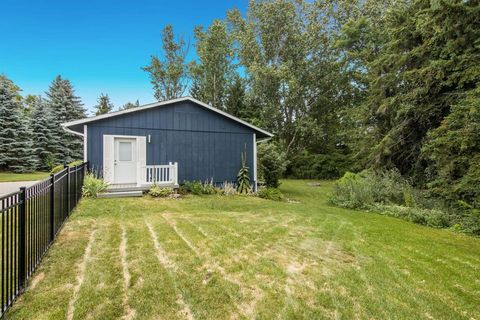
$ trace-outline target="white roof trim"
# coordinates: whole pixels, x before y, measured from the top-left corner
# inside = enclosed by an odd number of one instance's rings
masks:
[[[234,116],[191,97],[183,97],[175,99],[159,102],[143,105],[143,106],[120,111],[110,113],[91,117],[63,123],[61,125],[66,128],[76,125],[84,124],[95,121],[112,117],[145,110],[183,101],[190,101],[233,120],[253,129],[266,135],[273,138],[273,134],[270,133],[253,125]]]

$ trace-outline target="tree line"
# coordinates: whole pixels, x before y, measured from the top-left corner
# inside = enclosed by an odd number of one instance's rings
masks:
[[[167,25],[162,31],[162,55],[151,57],[150,63],[142,68],[149,74],[155,98],[160,101],[176,98],[187,94],[274,133],[275,137],[266,151],[278,163],[284,163],[286,176],[301,178],[337,178],[347,171],[396,169],[419,188],[438,196],[476,208],[480,206],[480,70],[480,5],[478,0],[415,0],[405,1],[383,0],[278,0],[260,1],[250,0],[246,14],[235,9],[228,11],[225,18],[214,20],[209,26],[198,26],[193,30],[194,44],[190,49],[189,40],[175,34],[173,26]],[[19,97],[18,90],[11,82],[3,80],[0,98],[0,149],[0,167],[19,170],[29,158],[22,155],[36,155],[30,161],[42,167],[60,161],[62,153],[68,159],[75,159],[79,154],[79,139],[61,130],[59,123],[85,115],[80,102],[67,80],[57,78],[52,84],[45,98]],[[109,112],[114,109],[107,95],[100,95],[96,114]],[[24,139],[33,130],[43,138]],[[187,59],[189,50],[195,50],[196,57],[193,62]],[[137,107],[139,102],[126,104],[124,108]],[[40,116],[52,117],[39,122]],[[13,111],[31,109],[29,113]]]
[[[83,158],[83,142],[81,138],[63,130],[61,123],[85,117],[85,110],[70,81],[58,76],[53,80],[47,92],[45,97],[28,95],[24,97],[20,94],[21,89],[5,76],[0,76],[0,169],[16,172],[31,172],[35,170],[49,170],[58,164],[68,163]]]
[[[378,170],[397,170],[417,186],[443,198],[461,202],[467,206],[480,207],[480,67],[480,5],[478,0],[414,0],[410,1],[334,0],[282,0],[260,1],[251,0],[245,15],[235,9],[229,11],[224,19],[215,20],[207,27],[198,26],[193,30],[196,60],[187,62],[188,40],[175,35],[172,26],[166,26],[162,33],[162,56],[152,56],[150,64],[143,69],[148,72],[157,100],[180,97],[187,92],[194,97],[275,133],[275,148],[269,149],[287,162],[285,175],[300,178],[335,178],[347,171],[357,171],[367,168]]]
[[[75,93],[74,87],[70,81],[59,76],[54,79],[44,97],[27,94],[24,98],[21,94],[21,88],[5,76],[0,75],[0,170],[7,170],[19,173],[30,172],[37,170],[47,171],[58,165],[66,164],[83,158],[83,142],[82,138],[66,131],[61,127],[62,123],[86,117],[86,112],[80,99]],[[114,107],[108,95],[102,93],[98,99],[98,104],[94,107],[96,115],[104,114],[112,111]],[[140,107],[138,99],[135,103],[129,102],[122,106],[118,110]]]

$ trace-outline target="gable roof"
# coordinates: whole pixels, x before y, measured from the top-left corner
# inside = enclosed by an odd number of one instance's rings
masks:
[[[68,131],[74,131],[74,133],[83,133],[83,125],[100,120],[127,114],[131,113],[144,111],[150,109],[156,108],[168,105],[179,102],[190,101],[198,105],[223,116],[243,125],[250,128],[266,137],[273,137],[273,134],[268,132],[249,123],[225,112],[200,101],[191,97],[183,97],[170,100],[148,104],[138,107],[114,112],[86,118],[72,121],[60,124]],[[81,125],[81,131],[74,130]]]

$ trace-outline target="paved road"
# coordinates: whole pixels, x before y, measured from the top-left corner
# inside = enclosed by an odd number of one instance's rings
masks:
[[[21,181],[19,182],[0,182],[0,196],[4,195],[2,194],[7,194],[18,190],[20,187],[25,186],[27,187],[32,185],[38,181]]]

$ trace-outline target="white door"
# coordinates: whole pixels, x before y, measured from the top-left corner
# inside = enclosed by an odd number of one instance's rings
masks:
[[[114,184],[122,184],[137,183],[137,160],[136,143],[136,139],[132,138],[114,138]]]

